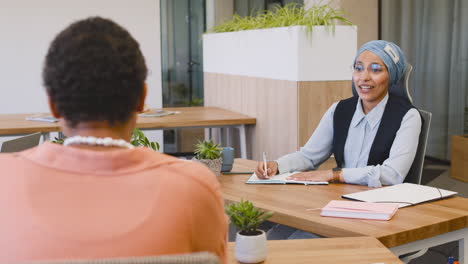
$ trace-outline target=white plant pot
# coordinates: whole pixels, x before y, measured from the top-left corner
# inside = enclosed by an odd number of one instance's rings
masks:
[[[261,230],[257,230],[262,234],[254,236],[248,236],[242,235],[238,232],[236,236],[235,253],[236,259],[241,262],[246,263],[257,263],[265,260],[267,256],[267,242],[265,232]]]
[[[202,164],[203,164],[209,168],[217,177],[220,176],[222,164],[222,158],[214,159],[215,160],[206,159],[202,159],[200,160],[195,158],[195,157],[191,160],[193,160]]]

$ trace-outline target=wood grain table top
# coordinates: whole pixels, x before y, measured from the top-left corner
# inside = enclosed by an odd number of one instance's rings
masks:
[[[0,135],[19,134],[26,134],[40,132],[55,132],[60,130],[58,123],[53,123],[36,121],[32,121],[26,120],[27,117],[36,116],[46,116],[51,114],[0,114]]]
[[[306,210],[316,208],[322,208],[331,200],[342,200],[341,195],[372,189],[366,186],[346,184],[312,185],[254,185],[244,184],[251,175],[241,174],[234,174],[230,175],[221,175],[219,179],[224,199],[227,203],[240,201],[242,198],[252,201],[254,205],[265,210],[275,211],[271,221],[290,226],[326,237],[337,237],[368,236],[375,237],[387,247],[393,247],[467,227],[468,207],[468,199],[456,197],[435,202],[422,204],[404,208],[400,208],[393,218],[388,221],[337,218],[320,216],[320,210]],[[236,159],[233,171],[253,170],[256,165],[255,161]]]
[[[137,121],[137,127],[142,128],[165,128],[188,127],[197,127],[220,126],[238,125],[247,124],[256,124],[256,118],[251,117],[243,114],[231,111],[216,107],[180,107],[176,108],[163,108],[167,111],[175,111],[181,113],[160,117],[139,117]]]
[[[203,127],[226,126],[248,124],[256,124],[256,119],[245,115],[220,108],[214,107],[178,107],[176,108],[162,108],[166,111],[176,111],[180,113],[161,117],[138,117],[137,124],[137,128],[148,129],[176,128],[181,127]],[[42,114],[32,113],[30,114],[0,114],[0,135],[17,134],[26,134],[38,132],[53,132],[60,131],[60,127],[58,123],[52,123],[26,120],[26,117],[43,115],[46,116],[51,114]]]
[[[369,237],[353,237],[351,238],[333,238],[311,239],[283,240],[273,240],[267,241],[268,245],[268,250],[267,259],[261,263],[270,264],[305,264],[316,263],[325,264],[348,263],[358,264],[379,263],[403,263],[394,254],[375,238]],[[228,264],[240,263],[235,258],[235,243],[231,241],[228,245]]]

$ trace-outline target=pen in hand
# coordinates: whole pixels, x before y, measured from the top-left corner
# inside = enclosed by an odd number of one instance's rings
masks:
[[[263,157],[264,167],[264,171],[263,176],[267,178],[269,178],[267,171],[267,163],[266,154],[267,153],[263,152]]]

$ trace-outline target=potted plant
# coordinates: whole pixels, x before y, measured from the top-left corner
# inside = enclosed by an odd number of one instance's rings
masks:
[[[194,146],[196,147],[194,152],[196,155],[193,160],[201,163],[207,166],[217,176],[219,176],[221,172],[222,162],[221,153],[222,149],[219,145],[219,143],[215,144],[212,140],[207,140],[205,141],[200,141]]]
[[[291,3],[283,7],[278,6],[272,11],[261,11],[255,16],[240,17],[234,14],[233,19],[210,29],[203,37],[203,72],[237,75],[295,81],[309,81],[350,80],[349,66],[354,57],[357,46],[357,28],[345,18],[342,10],[333,7],[329,4],[316,4],[307,9],[295,3]],[[340,23],[345,25],[336,25]]]
[[[247,263],[257,263],[265,260],[267,255],[267,251],[266,236],[264,231],[257,228],[264,221],[272,216],[273,212],[266,212],[254,207],[250,201],[242,199],[240,203],[234,203],[226,206],[225,211],[229,218],[231,223],[239,230],[236,235],[235,256],[240,262]]]
[[[158,151],[160,147],[158,142],[153,142],[148,140],[148,139],[145,135],[140,129],[136,128],[135,128],[132,133],[130,143],[135,146],[144,146],[153,149],[154,151]]]

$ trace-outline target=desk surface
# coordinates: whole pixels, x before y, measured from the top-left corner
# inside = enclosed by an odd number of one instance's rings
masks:
[[[258,207],[276,212],[270,220],[327,237],[371,236],[376,238],[387,247],[393,247],[467,227],[468,199],[457,197],[436,202],[423,204],[399,209],[395,216],[389,221],[385,221],[320,217],[320,210],[312,211],[305,210],[311,208],[322,208],[331,200],[341,200],[341,195],[371,189],[366,186],[345,184],[315,185],[248,185],[244,183],[250,175],[232,175],[221,175],[220,180],[223,196],[226,202],[237,202],[242,198],[250,200]],[[257,162],[252,161],[236,159],[233,171],[253,170]]]
[[[148,129],[177,128],[180,127],[204,127],[223,126],[247,124],[255,124],[257,119],[242,114],[215,107],[180,107],[176,108],[164,108],[164,110],[173,111],[179,111],[181,113],[162,117],[138,117],[137,124],[137,128]],[[25,120],[26,118],[38,114],[0,114],[0,135],[15,134],[25,134],[37,132],[51,132],[60,131],[59,123],[53,123]]]
[[[268,254],[265,264],[281,264],[286,263],[291,264],[328,263],[332,264],[339,263],[351,263],[355,264],[366,263],[402,263],[391,251],[383,246],[377,239],[370,237],[355,237],[351,238],[334,238],[312,239],[286,240],[274,240],[268,241]],[[228,246],[228,263],[234,264],[239,262],[235,259],[234,252],[235,242],[230,242]]]

